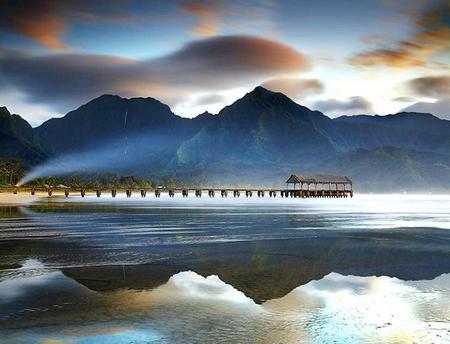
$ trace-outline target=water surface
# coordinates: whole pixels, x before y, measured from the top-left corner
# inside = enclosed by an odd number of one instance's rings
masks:
[[[0,208],[0,240],[1,266],[7,269],[0,271],[0,336],[7,343],[59,341],[72,343],[233,342],[292,343],[296,342],[339,343],[431,342],[442,343],[450,340],[450,196],[375,195],[359,196],[352,199],[290,199],[200,198],[177,199],[86,197],[53,198],[25,207]]]

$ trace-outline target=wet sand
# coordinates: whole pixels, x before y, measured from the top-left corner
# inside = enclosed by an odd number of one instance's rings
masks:
[[[14,194],[12,190],[0,190],[0,206],[12,206],[29,205],[35,202],[42,201],[49,199],[47,191],[36,191],[32,196],[30,191],[21,190]],[[64,198],[64,191],[60,190],[54,190],[51,198]],[[95,196],[95,192],[86,192],[86,197]],[[79,196],[79,193],[76,194]]]
[[[16,194],[15,194],[11,191],[0,191],[0,205],[4,206],[17,205],[24,205],[29,204],[33,202],[46,196],[47,195],[43,192],[37,192],[34,196],[29,193],[31,192],[27,192],[21,191]]]

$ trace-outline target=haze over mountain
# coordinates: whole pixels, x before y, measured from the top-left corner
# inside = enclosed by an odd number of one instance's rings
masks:
[[[222,185],[282,185],[291,172],[344,174],[353,179],[357,190],[378,192],[391,191],[450,191],[450,121],[442,120],[430,114],[402,113],[386,116],[345,116],[332,119],[320,112],[311,110],[296,103],[282,93],[271,92],[262,87],[258,87],[215,115],[204,113],[192,119],[183,118],[174,114],[168,106],[152,98],[137,98],[125,99],[118,96],[104,95],[89,102],[61,118],[51,119],[34,129],[17,115],[11,115],[2,107],[0,121],[0,150],[2,159],[16,157],[29,164],[35,164],[51,157],[80,152],[82,159],[98,159],[98,152],[105,152],[106,159],[97,161],[98,165],[108,164],[108,171],[141,175],[158,179],[170,176],[192,185],[196,183]]]

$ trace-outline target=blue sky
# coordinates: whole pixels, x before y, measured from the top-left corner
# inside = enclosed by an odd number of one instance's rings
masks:
[[[114,93],[125,97],[150,96],[167,103],[179,115],[191,117],[206,110],[215,113],[261,83],[275,91],[281,91],[300,103],[333,116],[344,114],[383,114],[394,113],[402,109],[428,111],[442,117],[449,117],[449,44],[450,38],[448,1],[413,2],[403,0],[361,1],[298,1],[264,0],[242,1],[95,1],[61,2],[54,0],[30,1],[25,2],[5,1],[0,4],[0,104],[21,115],[35,125],[51,117],[60,116],[101,94]]]

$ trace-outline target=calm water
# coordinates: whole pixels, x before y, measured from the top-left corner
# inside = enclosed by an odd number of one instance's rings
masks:
[[[29,206],[0,208],[0,307],[0,342],[5,343],[221,343],[412,343],[450,343],[450,196],[359,196],[351,199],[210,199],[120,198],[115,199],[94,197],[45,200]]]

